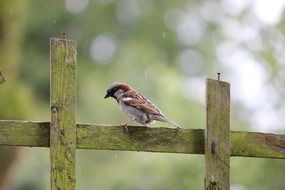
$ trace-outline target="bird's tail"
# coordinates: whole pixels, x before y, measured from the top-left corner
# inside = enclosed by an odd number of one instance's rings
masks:
[[[175,127],[180,129],[182,127],[178,125],[178,124],[164,116],[160,117],[159,116],[158,120],[164,122],[168,123]]]

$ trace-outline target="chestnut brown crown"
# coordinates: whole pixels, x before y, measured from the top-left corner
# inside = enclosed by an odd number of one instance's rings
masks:
[[[117,82],[115,83],[113,83],[107,90],[106,94],[104,98],[107,99],[105,98],[111,97],[117,99],[117,96],[116,95],[119,90],[121,94],[122,92],[122,94],[132,89],[132,87],[125,83],[121,83]]]

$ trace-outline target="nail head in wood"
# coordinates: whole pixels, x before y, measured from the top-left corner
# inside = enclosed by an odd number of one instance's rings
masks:
[[[219,72],[217,73],[218,77],[219,82],[220,81],[220,77],[221,73]]]
[[[67,35],[67,33],[66,32],[62,32],[62,38],[65,39],[66,39]]]
[[[52,106],[51,108],[51,112],[54,113],[58,112],[57,111],[57,107],[56,106]]]
[[[216,146],[215,142],[212,142],[211,146],[211,150],[212,154],[215,154]]]

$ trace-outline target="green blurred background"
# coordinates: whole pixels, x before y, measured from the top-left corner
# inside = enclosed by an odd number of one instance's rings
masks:
[[[49,37],[60,37],[62,32],[67,32],[69,38],[78,42],[78,122],[118,124],[127,120],[115,102],[103,99],[106,88],[114,81],[127,82],[158,105],[167,116],[186,128],[205,128],[205,79],[209,77],[216,78],[216,72],[222,72],[221,78],[231,83],[231,130],[240,130],[284,133],[285,95],[284,85],[285,79],[285,20],[283,16],[285,0],[271,1],[245,0],[200,1],[170,0],[68,0],[62,1],[0,0],[0,66],[8,80],[0,86],[0,119],[49,120]],[[204,157],[199,155],[85,150],[77,150],[77,179],[76,190],[113,190],[191,189],[196,190],[203,189],[204,175]],[[45,148],[17,148],[1,147],[0,152],[0,190],[49,190],[49,150]],[[284,175],[285,165],[284,160],[244,158],[231,158],[231,190],[252,190],[285,189]],[[167,127],[162,123],[157,123],[156,127]]]

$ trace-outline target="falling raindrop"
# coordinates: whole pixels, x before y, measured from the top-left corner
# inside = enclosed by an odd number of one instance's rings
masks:
[[[147,79],[149,76],[149,70],[147,69],[145,69],[144,73],[144,77]]]
[[[118,158],[118,154],[116,152],[114,155],[114,159],[117,160]]]
[[[162,34],[162,39],[166,39],[166,32],[163,31]]]

